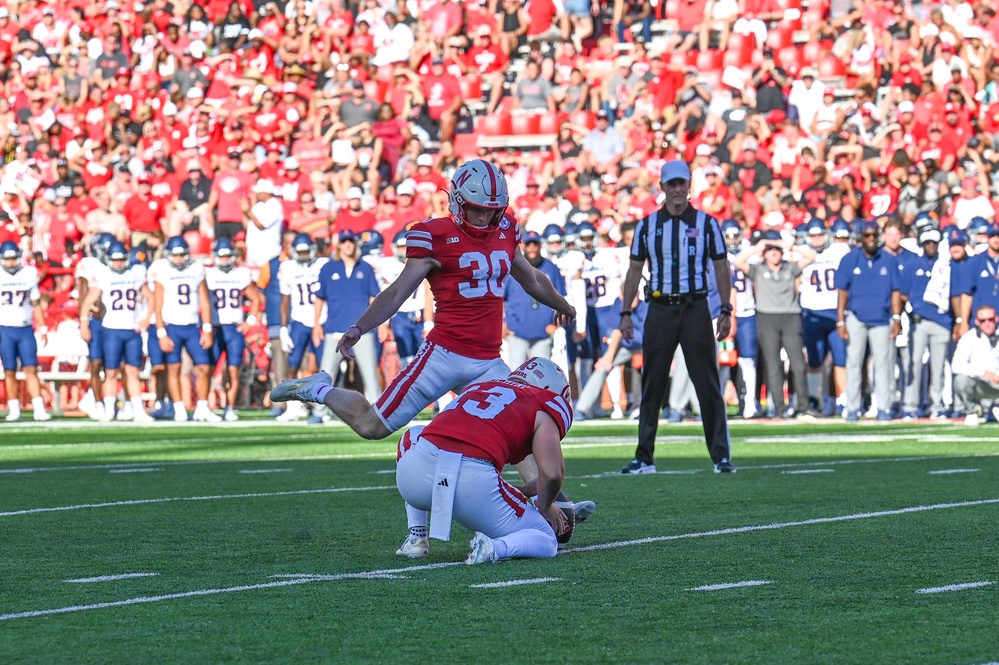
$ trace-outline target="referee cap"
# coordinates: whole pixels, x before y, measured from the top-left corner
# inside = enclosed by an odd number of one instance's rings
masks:
[[[687,181],[691,180],[691,174],[687,163],[681,160],[674,160],[665,163],[662,167],[661,172],[661,182],[665,183],[675,179],[681,179]]]

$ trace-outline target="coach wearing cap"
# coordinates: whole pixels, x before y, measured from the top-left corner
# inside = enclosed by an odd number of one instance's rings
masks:
[[[730,447],[724,400],[721,392],[715,340],[729,337],[732,328],[731,283],[725,245],[717,220],[689,205],[690,169],[684,161],[670,161],[662,166],[661,187],[666,197],[663,207],[638,222],[631,247],[630,263],[623,289],[623,303],[634,302],[646,263],[651,274],[645,290],[649,305],[643,346],[644,362],[639,424],[639,440],[635,458],[622,471],[627,474],[655,473],[654,451],[659,415],[663,405],[672,360],[678,346],[682,349],[700,406],[706,441],[716,472],[735,472],[730,460]],[[708,300],[709,265],[714,262],[714,277],[722,305],[716,331],[713,325]],[[625,339],[632,339],[633,331],[630,309],[622,309],[619,329]]]

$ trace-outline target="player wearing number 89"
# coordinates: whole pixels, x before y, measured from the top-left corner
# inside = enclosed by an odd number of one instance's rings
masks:
[[[565,475],[560,443],[572,421],[567,379],[551,360],[533,357],[503,379],[475,384],[464,391],[426,427],[412,427],[399,442],[396,486],[409,505],[431,512],[430,537],[448,541],[452,519],[476,533],[466,564],[493,563],[506,558],[552,558],[557,553],[558,535],[564,541],[568,534],[566,521],[556,502]],[[500,476],[505,465],[518,463],[532,453],[537,461],[537,480],[518,489]],[[532,505],[525,497],[537,494],[537,501]]]
[[[80,307],[81,338],[89,342],[93,339],[91,308],[100,300],[104,306],[102,346],[105,373],[103,407],[97,420],[107,422],[115,419],[117,386],[121,365],[125,365],[125,392],[132,405],[132,419],[137,422],[152,422],[152,418],[145,412],[141,398],[139,371],[142,360],[142,343],[141,332],[148,328],[151,311],[147,308],[145,317],[140,315],[140,298],[151,303],[153,296],[146,283],[146,267],[141,264],[130,265],[128,252],[122,243],[114,241],[107,252],[108,265],[90,275],[88,292]]]
[[[307,353],[312,354],[318,362],[322,349],[312,342],[312,332],[316,323],[323,323],[325,311],[317,320],[315,305],[315,297],[320,285],[319,274],[328,261],[326,257],[317,257],[317,245],[308,235],[300,233],[294,238],[291,248],[291,257],[281,263],[278,272],[278,279],[281,296],[280,319],[281,326],[279,335],[282,349],[288,356],[288,370],[290,376],[295,376],[305,362]],[[299,420],[305,413],[300,404],[291,403],[285,412],[276,418],[281,421]]]
[[[231,240],[227,238],[218,238],[213,251],[215,266],[205,268],[205,280],[211,299],[212,324],[214,328],[213,343],[211,351],[211,366],[215,367],[225,352],[226,357],[228,384],[226,389],[227,403],[223,418],[227,421],[237,421],[238,417],[233,409],[240,387],[239,369],[242,365],[246,343],[245,334],[256,324],[263,298],[259,290],[253,282],[248,267],[236,265],[237,259]],[[250,300],[250,312],[244,317],[243,304],[244,296]]]
[[[197,403],[193,419],[198,421],[215,422],[222,420],[210,411],[207,403],[210,375],[209,354],[213,341],[213,331],[208,290],[204,278],[204,266],[191,260],[189,246],[181,236],[169,238],[165,245],[166,257],[156,261],[150,268],[155,280],[154,305],[158,338],[167,363],[169,392],[173,403],[175,421],[185,422],[189,419],[181,394],[180,380],[182,350],[186,349],[195,367],[196,382],[195,387]]]
[[[3,269],[0,274],[0,357],[5,373],[5,385],[8,402],[7,422],[14,422],[20,419],[19,387],[16,375],[19,365],[25,374],[28,393],[32,400],[34,421],[45,421],[50,419],[40,395],[40,386],[37,374],[37,346],[32,325],[33,318],[44,341],[47,337],[47,329],[44,324],[44,317],[40,304],[37,273],[35,266],[20,266],[21,252],[14,241],[5,241],[0,246],[0,261]]]

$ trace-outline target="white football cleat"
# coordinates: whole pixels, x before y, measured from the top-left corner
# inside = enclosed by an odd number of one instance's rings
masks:
[[[115,415],[113,412],[109,413],[106,409],[98,412],[95,412],[97,416],[96,421],[104,423],[111,422],[115,420]]]
[[[290,422],[300,420],[308,414],[302,403],[297,401],[289,401],[284,413],[277,417],[276,420],[280,422]]]
[[[576,524],[578,524],[586,521],[586,519],[596,512],[596,505],[594,501],[585,500],[587,501],[573,502],[572,507]]]
[[[134,413],[128,413],[123,409],[119,410],[113,420],[119,421],[126,422],[134,420]]]
[[[150,423],[155,421],[150,415],[143,410],[133,410],[133,416],[132,421],[138,423]]]
[[[51,415],[47,411],[41,410],[42,411],[36,410],[33,413],[33,417],[34,421],[39,422],[51,421]]]
[[[193,417],[193,420],[199,422],[210,422],[215,423],[224,421],[221,417],[209,410],[207,410],[200,412],[196,411]]]
[[[975,413],[969,413],[964,419],[963,424],[967,426],[977,426],[980,424],[980,420],[979,416]]]
[[[5,418],[5,422],[18,422],[21,416],[20,412],[10,412]]]
[[[173,418],[175,422],[188,422],[188,415],[185,408],[182,406],[179,407],[175,406],[174,413],[174,418]]]
[[[396,552],[396,556],[402,556],[413,559],[424,558],[429,556],[429,538],[420,538],[409,534],[401,547]]]
[[[223,419],[227,422],[232,422],[239,421],[239,417],[233,409],[227,408],[224,413]]]
[[[474,537],[469,543],[472,549],[465,561],[466,565],[473,565],[485,563],[497,563],[498,560],[492,540],[487,536],[480,532],[476,532]]]

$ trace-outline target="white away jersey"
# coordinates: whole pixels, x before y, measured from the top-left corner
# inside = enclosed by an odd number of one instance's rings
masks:
[[[32,325],[32,301],[37,301],[41,298],[38,286],[37,269],[33,266],[24,266],[13,275],[0,268],[0,325],[8,327],[26,327]]]
[[[398,311],[407,314],[415,312],[422,312],[426,304],[426,291],[425,286],[426,282],[424,280],[409,298],[403,302]],[[405,266],[404,262],[392,257],[386,257],[386,260],[381,263],[382,269],[381,278],[385,279],[385,284],[382,288],[382,290],[397,279]]]
[[[316,324],[314,307],[315,295],[319,288],[319,274],[322,268],[329,260],[324,257],[319,257],[310,265],[303,265],[293,258],[281,262],[278,272],[280,294],[290,296],[290,321],[296,321],[311,328]]]
[[[150,269],[154,282],[163,286],[164,295],[162,313],[164,324],[179,325],[197,325],[199,321],[199,286],[204,280],[204,266],[196,260],[183,269],[178,269],[168,259],[164,258],[154,262]]]
[[[75,271],[75,280],[86,279],[89,285],[93,283],[97,275],[107,266],[95,257],[91,257],[87,256],[82,258],[77,265]]]
[[[217,267],[206,267],[205,272],[205,279],[209,292],[211,302],[212,320],[213,325],[238,325],[244,322],[243,299],[243,291],[252,281],[249,269],[245,266],[233,267],[228,273]]]
[[[836,272],[843,257],[851,251],[848,243],[838,243],[834,242],[817,255],[816,259],[809,266],[805,267],[800,278],[800,304],[802,308],[814,311],[831,310],[836,310],[838,302],[838,292],[834,285]]]
[[[89,286],[101,289],[101,299],[106,309],[103,321],[104,328],[118,330],[135,330],[140,319],[144,312],[142,289],[147,279],[147,271],[144,265],[135,265],[120,274],[101,264],[100,270],[88,278]]]
[[[621,296],[624,276],[626,269],[621,262],[621,254],[617,248],[601,248],[596,250],[593,257],[584,261],[582,268],[582,276],[586,284],[586,303],[589,308],[601,308],[613,305]]]
[[[755,316],[756,312],[756,301],[754,288],[752,280],[735,266],[730,260],[729,263],[732,282],[732,287],[736,293],[736,301],[735,314],[737,318],[741,318]]]

